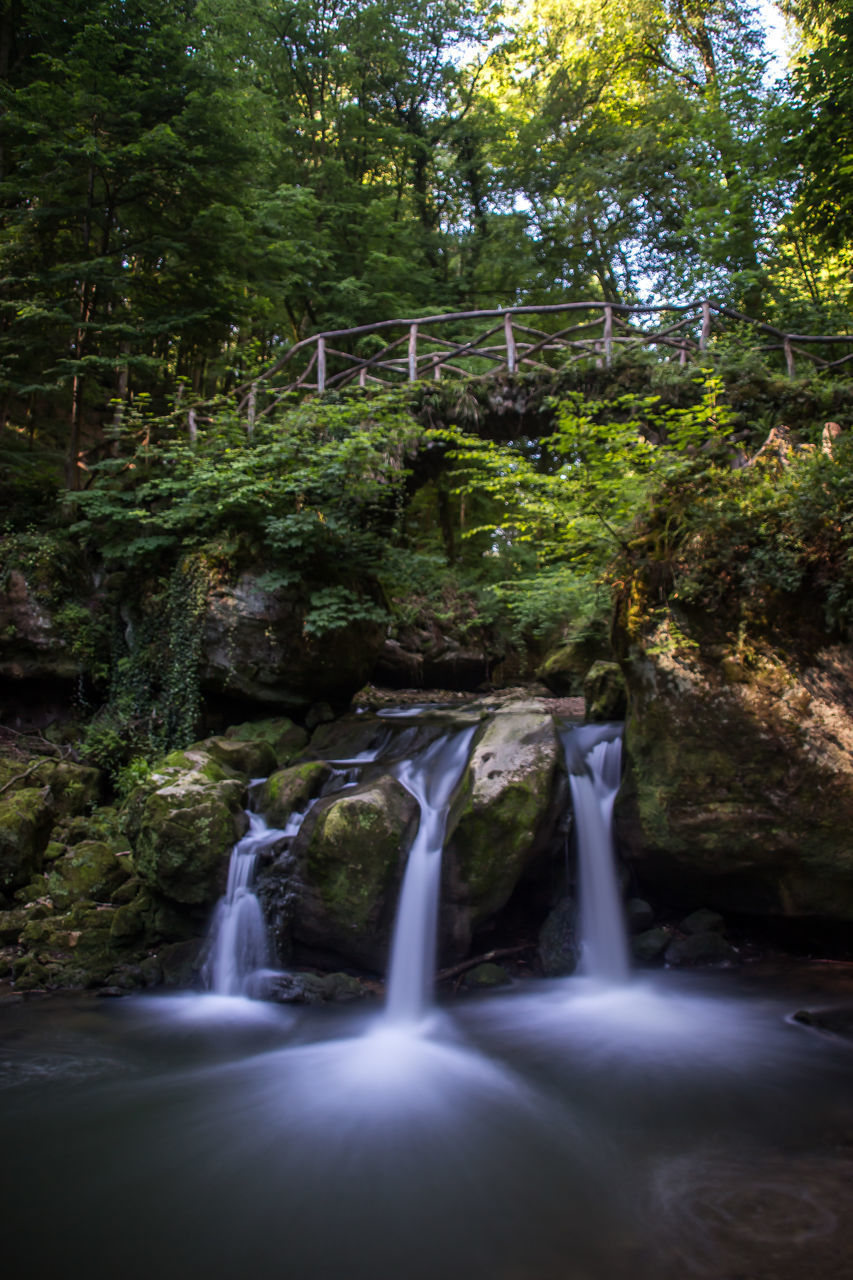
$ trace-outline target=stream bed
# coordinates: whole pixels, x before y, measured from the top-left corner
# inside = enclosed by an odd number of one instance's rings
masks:
[[[853,1273],[853,1044],[790,1021],[794,1009],[850,1001],[851,971],[803,965],[780,974],[748,970],[710,975],[657,974],[606,987],[585,977],[535,982],[441,1006],[417,1025],[396,1025],[376,1006],[297,1009],[219,995],[138,996],[117,1001],[78,997],[0,1001],[0,1105],[3,1109],[3,1270],[10,1280],[68,1278],[314,1280],[638,1280],[842,1280]]]

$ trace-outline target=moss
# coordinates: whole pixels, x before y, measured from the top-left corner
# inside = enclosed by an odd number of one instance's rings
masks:
[[[106,901],[129,875],[129,870],[116,855],[114,849],[106,844],[95,841],[87,841],[78,845],[67,855],[53,864],[47,880],[47,889],[56,907],[61,911],[76,901],[90,900]]]
[[[266,777],[276,768],[277,762],[276,752],[269,742],[262,740],[244,740],[225,736],[206,739],[200,746],[223,768],[233,774],[241,774],[248,778]]]
[[[290,762],[308,743],[308,735],[305,730],[286,717],[244,723],[229,727],[226,732],[225,738],[240,742],[267,743],[273,750],[276,764],[281,766]]]
[[[135,848],[137,872],[146,884],[168,897],[183,903],[213,903],[222,890],[228,858],[239,833],[240,804],[233,792],[222,793],[222,789],[189,786],[184,789],[169,786],[148,797],[141,819]]]
[[[47,845],[54,819],[54,803],[48,788],[23,788],[0,797],[0,892],[10,892],[28,883],[34,873],[41,871],[44,850]]]
[[[270,776],[259,790],[256,799],[257,808],[272,826],[283,827],[294,811],[303,811],[311,799],[318,795],[323,785],[332,773],[325,763],[313,761],[278,770]]]

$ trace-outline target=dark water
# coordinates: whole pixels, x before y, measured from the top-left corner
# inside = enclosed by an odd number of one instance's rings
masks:
[[[806,973],[801,982],[723,975],[713,981],[665,975],[606,992],[576,978],[458,1003],[436,1014],[423,1036],[385,1025],[377,1012],[298,1011],[212,996],[108,1001],[62,999],[0,1005],[3,1211],[2,1269],[8,1280],[88,1277],[328,1280],[583,1280],[846,1280],[853,1270],[853,1047],[785,1020],[798,1005],[831,1000]]]

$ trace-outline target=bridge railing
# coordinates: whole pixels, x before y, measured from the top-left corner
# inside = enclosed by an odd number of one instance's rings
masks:
[[[808,361],[818,369],[830,370],[853,360],[853,334],[811,335],[789,333],[706,298],[688,303],[639,306],[599,301],[575,302],[447,313],[408,319],[395,319],[315,334],[293,345],[256,379],[240,388],[241,407],[251,421],[272,411],[281,400],[294,394],[317,394],[355,384],[362,386],[392,386],[403,382],[450,377],[474,379],[533,370],[549,371],[580,362],[609,367],[617,350],[652,348],[667,358],[686,363],[702,354],[717,335],[736,324],[754,333],[753,345],[765,352],[778,352],[790,376],[795,375],[797,358]]]

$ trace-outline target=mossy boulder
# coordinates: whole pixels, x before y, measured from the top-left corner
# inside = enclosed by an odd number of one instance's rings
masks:
[[[293,846],[301,880],[301,899],[294,926],[295,943],[316,953],[343,958],[350,963],[380,972],[385,970],[397,896],[406,855],[418,817],[418,804],[396,779],[386,774],[375,781],[318,802]]]
[[[563,976],[573,974],[580,960],[580,945],[577,933],[577,908],[573,897],[563,897],[550,912],[540,930],[538,938],[538,956],[543,974],[549,977]]]
[[[184,904],[212,904],[223,891],[230,852],[247,825],[244,812],[245,784],[229,776],[211,757],[196,749],[174,753],[151,776],[154,789],[140,788],[128,798],[123,811],[124,826],[134,846],[136,871],[145,884],[166,898]]]
[[[322,762],[312,761],[278,770],[270,775],[255,795],[255,806],[271,826],[280,828],[285,826],[292,813],[304,811],[310,800],[316,797],[331,774],[330,768]]]
[[[26,787],[8,792],[0,798],[0,893],[8,895],[28,883],[42,868],[44,851],[48,843],[55,816],[55,804],[50,788]]]
[[[198,745],[226,771],[233,775],[242,775],[248,778],[266,777],[277,767],[276,754],[271,744],[265,741],[245,740],[221,736],[206,739]]]
[[[548,846],[558,815],[555,809],[553,785],[558,762],[558,743],[551,717],[536,708],[510,705],[488,722],[472,753],[453,805],[448,829],[450,834],[445,861],[446,896],[455,917],[452,927],[457,949],[467,946],[471,930],[504,907],[531,861]]]
[[[54,801],[56,817],[75,816],[87,813],[97,805],[101,797],[103,785],[103,776],[100,770],[70,761],[62,760],[48,763],[37,775],[39,783],[49,785]]]
[[[275,766],[282,766],[291,762],[306,745],[308,741],[308,734],[302,727],[285,717],[247,722],[229,727],[225,733],[226,739],[241,742],[265,742],[272,748],[275,759]]]
[[[726,913],[853,920],[853,651],[840,647],[803,655],[764,643],[741,647],[737,655],[746,679],[730,680],[732,647],[706,625],[687,636],[685,620],[676,636],[661,626],[633,635],[625,663],[630,699],[626,731],[627,773],[617,804],[618,832],[642,882],[671,902],[688,907],[698,901]]]
[[[627,705],[627,694],[625,678],[618,663],[598,660],[592,665],[584,676],[583,687],[587,721],[594,723],[623,720],[625,716]]]
[[[62,911],[75,902],[90,900],[105,902],[129,875],[130,870],[109,845],[98,841],[86,841],[77,845],[66,855],[53,863],[47,878],[47,890],[56,908]]]

